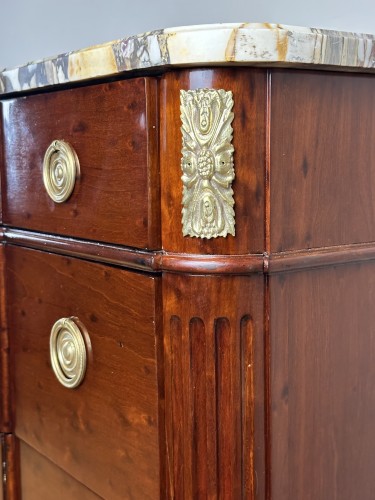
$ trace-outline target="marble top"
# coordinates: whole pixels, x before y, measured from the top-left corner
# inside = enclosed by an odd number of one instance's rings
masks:
[[[30,63],[11,69],[4,69],[0,74],[0,94],[4,94],[102,77],[116,75],[126,71],[177,66],[240,65],[288,66],[345,71],[354,71],[375,72],[375,35],[350,33],[323,29],[295,27],[276,24],[238,23],[191,26],[158,30],[137,35]]]

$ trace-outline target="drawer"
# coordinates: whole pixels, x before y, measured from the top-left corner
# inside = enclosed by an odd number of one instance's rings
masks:
[[[128,498],[156,499],[159,494],[159,417],[157,367],[157,309],[159,279],[116,268],[18,247],[7,246],[6,251],[7,264],[8,322],[10,334],[14,385],[15,432],[17,436],[103,498],[114,500]],[[64,317],[73,318],[87,329],[89,340],[84,336],[87,354],[87,368],[82,384],[75,388],[67,388],[60,383],[51,368],[50,353],[50,331],[56,320]]]
[[[21,495],[22,493],[22,500],[49,500],[53,497],[54,500],[101,500],[101,498],[66,473],[26,444],[21,441],[20,446]]]
[[[6,225],[81,238],[145,248],[158,247],[158,179],[156,173],[156,157],[154,150],[157,146],[156,79],[137,78],[130,80],[19,98],[3,102],[4,150],[3,154],[5,163],[4,184],[3,220]],[[73,190],[67,201],[53,201],[47,191],[43,181],[43,162],[48,149],[56,140],[61,141],[49,150],[45,171],[55,193],[71,186]],[[77,176],[73,185],[70,168],[72,164]],[[64,143],[75,150],[76,158],[68,150]],[[79,169],[74,168],[78,157]]]

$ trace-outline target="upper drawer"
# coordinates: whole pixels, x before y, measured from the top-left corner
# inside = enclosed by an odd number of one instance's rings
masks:
[[[156,173],[156,163],[157,134],[156,79],[137,78],[130,80],[19,98],[3,102],[4,152],[5,173],[3,186],[4,190],[4,223],[12,226],[143,248],[154,248],[158,246],[158,179]],[[64,203],[57,203],[50,198],[43,183],[43,162],[46,151],[55,140],[61,140],[73,147],[79,162],[79,175],[71,195]],[[55,182],[60,182],[59,176],[66,174],[59,167],[56,157],[52,155],[51,162]]]

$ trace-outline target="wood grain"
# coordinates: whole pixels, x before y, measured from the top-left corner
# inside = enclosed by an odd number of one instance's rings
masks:
[[[20,491],[20,480],[19,482],[20,474],[19,447],[18,442],[14,434],[8,434],[2,434],[2,455],[6,464],[3,470],[4,475],[3,490],[4,500],[21,500]]]
[[[6,250],[9,326],[12,332],[13,376],[15,389],[16,435],[43,454],[89,488],[104,498],[116,499],[131,498],[155,499],[160,491],[159,439],[163,442],[163,430],[159,428],[158,385],[156,361],[156,297],[158,293],[158,279],[114,268],[32,250],[8,246]],[[61,317],[77,317],[87,328],[91,343],[87,372],[83,384],[74,390],[63,387],[52,372],[49,356],[49,336],[53,324]]]
[[[272,498],[279,500],[301,499],[308,500],[351,500],[355,499],[372,500],[375,488],[375,478],[373,473],[375,440],[374,424],[375,414],[374,365],[375,341],[375,310],[373,306],[375,298],[375,263],[371,262],[270,276],[271,406],[271,464]]]
[[[1,242],[0,247],[0,432],[12,432],[12,417],[10,395],[10,379],[9,356],[9,343],[7,323],[6,306],[5,273],[5,255],[4,246]]]
[[[155,248],[159,246],[159,199],[157,165],[157,99],[156,80],[141,78],[26,97],[3,102],[4,124],[4,173],[3,185],[4,207],[4,223],[12,226],[138,247]],[[73,146],[79,156],[81,175],[69,200],[61,204],[54,203],[46,193],[42,179],[43,154],[54,139],[63,139]]]
[[[165,337],[165,374],[167,449],[169,484],[168,498],[189,499],[193,498],[230,499],[263,497],[265,489],[264,366],[264,346],[262,333],[263,315],[263,278],[260,274],[249,277],[220,277],[167,275],[163,276],[163,290]]]
[[[271,251],[280,251],[313,248],[375,241],[375,198],[372,193],[375,177],[375,92],[373,76],[344,73],[340,74],[327,72],[274,69],[272,73],[271,124],[270,132],[271,136],[270,196],[271,208]]]
[[[375,260],[375,243],[365,243],[363,244],[358,244],[344,245],[315,249],[287,252],[273,253],[269,256],[265,256],[265,271],[268,273],[273,273],[332,266],[342,264]]]
[[[3,121],[2,116],[3,118],[3,107],[2,109],[3,104],[1,100],[0,101],[0,221],[2,225],[3,217],[2,219],[3,208],[2,191],[1,187],[3,183],[3,178],[4,164],[4,140]]]
[[[40,454],[25,443],[21,441],[20,446],[21,482],[21,488],[22,500],[51,500],[52,497],[55,500],[99,500],[102,498],[95,494]]]
[[[73,256],[95,261],[152,273],[171,272],[203,275],[246,275],[256,272],[262,272],[269,274],[294,270],[307,269],[357,262],[375,260],[375,243],[353,244],[304,250],[258,254],[236,255],[207,255],[174,253],[162,251],[147,251],[115,245],[105,244],[41,233],[10,228],[5,228],[2,237],[3,241],[9,243],[59,254]]]
[[[262,253],[264,244],[264,176],[266,72],[261,69],[227,68],[225,69],[200,69],[172,71],[162,76],[160,87],[160,137],[161,198],[163,223],[162,232],[163,247],[166,251],[193,254],[211,254]],[[233,135],[235,174],[233,185],[236,217],[236,236],[221,237],[209,240],[182,236],[181,211],[182,207],[181,154],[182,144],[180,110],[180,90],[195,89],[198,88],[215,88],[233,91],[234,106]]]
[[[101,263],[105,263],[139,270],[152,272],[159,271],[158,259],[159,251],[154,252],[114,245],[105,244],[81,239],[76,239],[54,235],[10,228],[5,228],[3,237],[6,242],[20,246],[36,249],[58,254],[77,257]]]
[[[2,182],[5,227],[1,234],[6,262],[6,281],[1,304],[2,430],[10,429],[10,406],[7,396],[7,325],[11,334],[13,395],[16,434],[21,438],[22,482],[26,499],[47,498],[50,488],[81,498],[131,499],[372,500],[374,495],[375,347],[375,199],[372,188],[375,177],[375,97],[374,76],[303,70],[229,67],[169,70],[159,77],[139,78],[13,99],[3,103],[5,173]],[[221,88],[233,91],[236,236],[207,240],[182,236],[182,213],[180,89]],[[73,392],[58,385],[49,362],[49,331],[58,318],[76,315],[89,329],[92,345],[87,376],[82,386]],[[57,136],[74,144],[81,160],[82,177],[68,203],[57,207],[47,197],[41,185],[41,163],[46,146]],[[7,500],[17,500],[17,440],[8,434],[12,471]],[[37,490],[43,476],[49,479]]]
[[[0,434],[0,456],[1,472],[1,476],[3,479],[3,468],[4,458],[3,454],[4,442],[4,438],[3,434]],[[4,500],[4,493],[3,488],[4,490],[4,485],[3,480],[1,480],[0,485],[0,500]]]

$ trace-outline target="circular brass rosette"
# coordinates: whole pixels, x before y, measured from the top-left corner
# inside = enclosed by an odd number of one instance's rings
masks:
[[[43,180],[46,191],[52,200],[57,203],[61,203],[67,200],[72,194],[76,180],[79,176],[80,170],[78,157],[73,147],[64,141],[60,140],[54,140],[48,148],[45,154],[43,164]]]
[[[86,372],[87,356],[83,332],[84,328],[82,324],[79,327],[73,318],[61,318],[53,325],[50,336],[50,355],[52,368],[57,378],[62,385],[68,388],[74,388],[79,386],[83,380]]]

